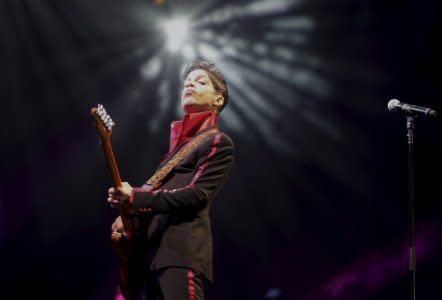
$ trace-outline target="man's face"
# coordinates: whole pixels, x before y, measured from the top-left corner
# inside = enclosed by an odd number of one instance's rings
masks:
[[[218,94],[215,90],[212,82],[209,76],[205,70],[201,69],[195,69],[189,73],[186,77],[184,81],[184,85],[183,90],[181,96],[181,101],[183,109],[186,113],[192,113],[206,111],[217,111],[217,109],[223,102],[222,96]]]

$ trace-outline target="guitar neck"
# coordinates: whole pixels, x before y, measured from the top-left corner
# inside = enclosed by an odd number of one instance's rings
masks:
[[[115,160],[114,152],[112,151],[112,147],[110,141],[106,141],[101,143],[103,147],[104,155],[106,158],[107,165],[111,174],[113,185],[114,188],[118,188],[122,186],[121,181],[120,173],[118,170],[117,164]],[[127,214],[122,211],[120,211],[121,220],[123,224],[126,239],[130,239],[134,230],[134,225],[132,219]],[[113,232],[111,236],[112,240],[117,241],[122,238],[122,234],[118,232]]]
[[[109,170],[111,174],[113,185],[114,188],[118,188],[122,186],[122,184],[118,168],[115,159],[112,149],[111,144],[109,140],[102,142],[102,145],[105,156]],[[134,231],[134,227],[132,219],[128,215],[122,211],[120,211],[121,220],[125,229],[125,236],[130,239]],[[111,237],[113,241],[117,241],[122,238],[122,234],[118,232],[113,232]]]
[[[122,183],[121,179],[114,155],[112,149],[110,141],[110,137],[111,129],[115,124],[107,113],[103,106],[100,103],[98,106],[91,109],[91,115],[95,121],[95,124],[100,137],[100,141],[111,176],[114,188],[117,189],[122,187]],[[125,209],[120,209],[120,214],[124,229],[126,238],[131,238],[134,227],[131,217],[123,210]],[[120,241],[124,234],[117,232],[112,232],[112,240],[116,242]]]
[[[106,160],[109,170],[111,174],[113,185],[114,188],[118,188],[122,186],[121,178],[119,172],[115,159],[110,141],[106,140],[107,141],[102,141],[102,146]]]

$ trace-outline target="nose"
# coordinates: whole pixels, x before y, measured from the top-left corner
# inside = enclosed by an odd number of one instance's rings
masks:
[[[187,81],[186,83],[185,81],[184,87],[187,87],[185,88],[190,87],[194,87],[194,85],[192,81]]]

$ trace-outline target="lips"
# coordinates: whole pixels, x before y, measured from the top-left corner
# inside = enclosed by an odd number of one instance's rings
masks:
[[[184,90],[183,95],[183,97],[187,97],[193,95],[194,93],[194,91],[190,90]]]

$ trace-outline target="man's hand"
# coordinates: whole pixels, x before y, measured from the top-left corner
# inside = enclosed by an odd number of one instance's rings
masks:
[[[108,196],[107,201],[110,205],[110,206],[115,208],[119,208],[122,203],[128,200],[131,194],[132,190],[132,189],[131,185],[127,182],[122,182],[122,186],[120,188],[116,189],[112,187],[108,189]]]
[[[118,216],[113,223],[111,228],[112,232],[117,232],[122,233],[124,232],[124,228],[121,217],[122,216]]]

